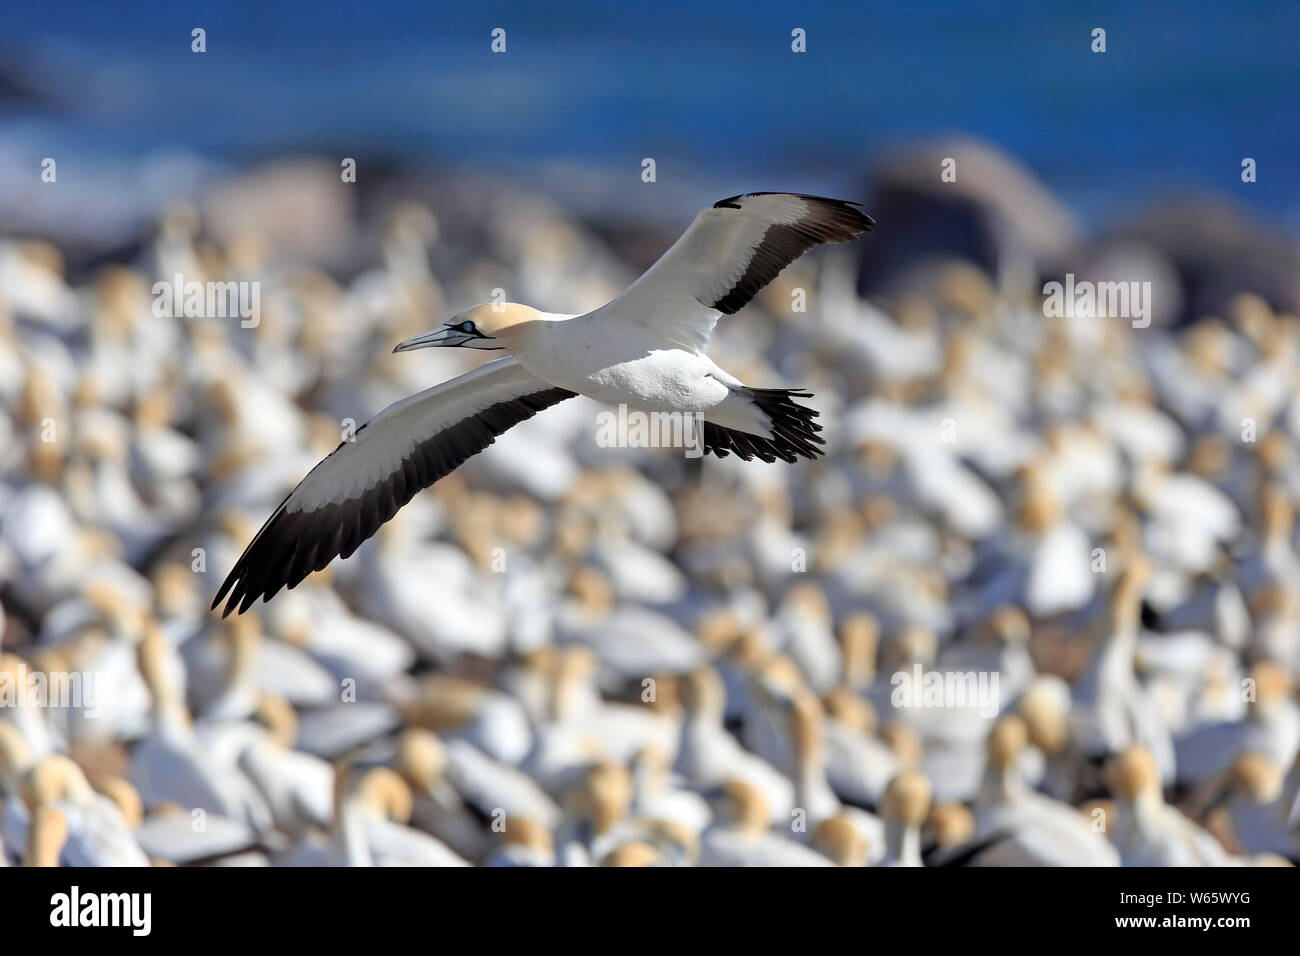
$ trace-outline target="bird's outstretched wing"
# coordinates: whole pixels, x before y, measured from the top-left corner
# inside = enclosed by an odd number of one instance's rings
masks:
[[[609,319],[637,322],[662,329],[670,341],[703,351],[719,313],[732,314],[744,306],[785,267],[818,243],[852,241],[873,228],[875,222],[852,202],[791,193],[752,193],[725,199],[699,213],[690,227],[648,271],[599,312]]]
[[[508,429],[574,394],[535,378],[512,358],[503,358],[397,402],[382,411],[313,468],[271,515],[230,572],[213,601],[213,609],[230,593],[223,615],[247,610],[259,596],[268,600],[283,587],[294,588],[310,572],[321,570],[336,556],[348,557],[419,491],[445,476]]]

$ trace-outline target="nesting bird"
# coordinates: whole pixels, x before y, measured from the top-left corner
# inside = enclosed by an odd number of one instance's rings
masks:
[[[0,239],[0,695],[0,863],[197,865],[1109,865],[1296,861],[1300,814],[1300,560],[1294,515],[1300,492],[1299,320],[1256,295],[1229,302],[1225,313],[1134,333],[1103,317],[1045,318],[1035,287],[961,261],[901,272],[867,302],[854,287],[868,219],[848,203],[789,194],[740,195],[704,211],[670,250],[624,293],[617,245],[545,201],[456,179],[454,194],[338,223],[338,248],[320,261],[284,240],[279,223],[217,224],[186,203],[170,208],[144,255],[81,284],[50,243]],[[164,267],[198,280],[255,279],[262,287],[261,324],[154,312],[147,294]],[[701,461],[591,440],[601,402],[643,413],[702,413]],[[496,287],[561,314],[495,300],[401,343],[431,364],[424,372],[386,349],[450,303],[480,301]],[[403,399],[423,373],[444,383]],[[204,605],[214,590],[226,604],[220,621]],[[977,707],[956,689],[989,686]],[[846,244],[792,264],[825,241]],[[902,678],[930,692],[898,696]]]

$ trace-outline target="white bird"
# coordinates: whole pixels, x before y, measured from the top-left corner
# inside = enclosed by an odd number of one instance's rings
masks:
[[[723,725],[725,702],[722,682],[714,670],[706,667],[693,672],[684,682],[683,689],[687,712],[683,722],[681,740],[675,767],[691,783],[702,786],[720,785],[729,780],[742,781],[757,791],[774,824],[787,825],[794,802],[794,789],[790,781],[768,762],[744,749]]]
[[[834,865],[828,858],[788,837],[768,830],[769,812],[760,791],[752,785],[733,779],[722,786],[726,796],[722,819],[707,829],[702,836],[700,848],[700,866],[757,867],[827,866]]]
[[[675,756],[680,730],[678,721],[655,708],[603,701],[596,685],[598,661],[586,647],[575,645],[556,653],[551,693],[550,720],[538,726],[536,747],[523,765],[548,786],[568,773],[538,772],[547,767],[555,767],[557,756],[585,754],[582,764],[589,760],[593,752],[628,764],[643,747],[654,746],[671,758]]]
[[[411,818],[413,799],[410,789],[398,773],[386,767],[376,767],[360,775],[344,763],[336,768],[333,824],[329,840],[319,838],[319,834],[308,834],[280,861],[282,865],[299,866],[345,865],[350,866],[415,866],[434,867],[467,865],[466,861],[440,841],[406,825]]]
[[[1182,472],[1171,475],[1164,467],[1145,461],[1139,468],[1133,482],[1134,499],[1148,512],[1150,523],[1146,535],[1151,552],[1160,565],[1193,574],[1211,572],[1221,560],[1220,546],[1232,543],[1240,531],[1241,517],[1232,501],[1216,487],[1193,474]]]
[[[664,821],[678,825],[697,836],[710,823],[711,811],[707,803],[699,794],[679,787],[672,777],[670,763],[665,753],[651,744],[638,753],[633,766],[633,784],[632,811],[643,819]]]
[[[454,740],[446,744],[446,781],[472,806],[489,819],[500,810],[509,816],[523,816],[554,828],[561,821],[562,813],[553,800],[525,773],[495,760],[466,741]]]
[[[1109,786],[1117,798],[1113,821],[1109,822],[1108,833],[1125,866],[1231,866],[1232,859],[1215,837],[1175,808],[1166,804],[1161,793],[1160,780],[1155,761],[1150,752],[1141,746],[1132,746],[1115,758],[1108,769]]]
[[[826,771],[828,782],[838,796],[856,805],[878,805],[888,783],[903,769],[899,756],[889,745],[874,735],[877,718],[872,706],[842,686],[832,691],[826,701],[830,719],[826,721]]]
[[[841,652],[833,630],[831,608],[822,588],[814,582],[802,582],[790,589],[774,614],[773,627],[776,649],[790,656],[799,666],[812,689],[820,693],[826,692],[834,685],[842,670]]]
[[[904,771],[894,778],[886,789],[881,809],[885,822],[885,849],[880,865],[898,867],[919,867],[923,865],[921,854],[921,827],[929,813],[931,801],[931,787],[925,776],[915,771]]]
[[[412,821],[419,829],[429,833],[469,860],[482,861],[489,857],[493,848],[489,833],[476,809],[469,805],[446,777],[448,761],[445,745],[431,732],[421,728],[408,728],[399,738],[395,757],[396,767],[412,789],[414,798]],[[508,812],[501,806],[501,816],[508,820]],[[499,806],[493,802],[487,817]],[[485,799],[492,802],[494,796],[488,795]]]
[[[554,839],[550,830],[538,822],[525,817],[507,817],[503,834],[503,845],[486,860],[484,866],[501,867],[550,867],[555,865],[555,852]]]
[[[212,607],[229,597],[223,613],[241,612],[323,568],[337,556],[348,557],[418,491],[450,473],[508,429],[575,394],[644,411],[703,417],[702,446],[715,455],[790,461],[822,455],[817,412],[794,401],[811,395],[800,390],[750,388],[715,364],[704,354],[719,315],[737,312],[790,263],[816,244],[854,240],[873,227],[873,221],[848,202],[793,194],[757,193],[730,197],[705,210],[659,261],[614,301],[583,315],[551,314],[514,302],[480,305],[459,314],[439,328],[399,343],[395,352],[438,346],[508,351],[509,355],[389,406],[315,467],[274,511],[222,584]]]
[[[1035,786],[1050,796],[1062,800],[1070,799],[1078,787],[1079,765],[1084,759],[1070,739],[1068,717],[1071,704],[1070,685],[1057,675],[1042,675],[1034,680],[1025,690],[1018,703],[1018,711],[1026,725],[1030,742],[1041,758]]]
[[[815,840],[818,827],[832,819],[838,819],[857,831],[865,850],[864,861],[872,865],[884,856],[887,845],[887,831],[881,820],[859,808],[843,806],[828,782],[826,759],[825,713],[818,698],[806,689],[793,694],[789,705],[787,721],[792,742],[794,763],[791,775],[794,781],[796,807],[804,812],[806,825]]]
[[[188,810],[200,809],[249,824],[259,832],[268,832],[272,825],[271,812],[263,796],[234,763],[238,752],[222,753],[199,745],[189,714],[173,681],[174,653],[156,628],[145,635],[138,648],[140,670],[154,698],[154,730],[136,746],[132,756],[132,779],[146,805],[153,807],[166,803],[175,803]]]
[[[22,706],[5,707],[4,712],[5,719],[0,720],[0,786],[5,783],[6,768],[5,757],[9,742],[18,749],[10,753],[22,753],[26,764],[54,752],[58,739],[46,716],[47,708],[27,705],[22,701]],[[25,688],[31,670],[23,659],[11,654],[0,653],[0,681],[14,688]],[[18,767],[14,772],[26,768]]]
[[[680,599],[687,592],[688,583],[681,571],[667,558],[655,551],[631,540],[621,540],[615,546],[613,542],[599,541],[594,545],[592,559],[608,577],[615,594],[621,600],[656,605],[667,605]]]
[[[1233,842],[1245,852],[1252,854],[1277,854],[1284,857],[1300,856],[1300,835],[1289,824],[1291,805],[1288,801],[1282,769],[1266,755],[1255,752],[1244,752],[1237,758],[1222,779],[1222,791],[1215,803],[1222,806],[1230,822]]]
[[[433,660],[448,664],[465,652],[494,660],[506,652],[507,620],[499,598],[499,582],[488,582],[476,574],[472,560],[456,545],[439,541],[411,540],[405,524],[396,522],[382,531],[372,548],[362,554],[363,589],[360,609],[369,617],[393,628]],[[346,516],[336,511],[340,526],[317,526],[317,531],[331,535],[339,531],[360,532],[359,520],[370,521],[356,513]],[[315,475],[337,459],[343,461],[337,452],[311,473]],[[378,519],[366,524],[366,537],[380,525]],[[366,505],[360,498],[347,506],[374,507],[373,498]],[[401,485],[412,472],[399,471],[395,480]],[[259,539],[255,539],[241,562],[255,553]],[[258,535],[272,534],[273,517]],[[377,420],[357,437],[358,444],[368,431],[381,423]],[[365,493],[386,494],[379,485]],[[335,552],[317,562],[322,568]],[[423,485],[408,485],[410,495]],[[298,490],[305,488],[310,474]],[[281,510],[293,502],[291,496]],[[399,507],[395,502],[389,516]]]
[[[70,866],[147,866],[149,862],[130,830],[121,809],[111,798],[93,791],[82,770],[70,758],[54,754],[31,767],[22,785],[22,802],[11,800],[6,808],[6,818],[17,816],[18,820],[6,819],[6,830],[12,831],[12,824],[26,822],[29,829],[39,824],[37,817],[43,808],[55,808],[61,813],[66,824],[57,857]]]
[[[514,766],[528,755],[534,744],[534,736],[524,707],[509,695],[467,679],[448,674],[434,673],[425,678],[411,697],[403,702],[403,712],[408,722],[434,730],[444,738],[465,740],[495,759]]]
[[[1146,688],[1140,685],[1135,674],[1135,653],[1138,634],[1141,595],[1152,573],[1151,564],[1138,557],[1122,574],[1111,596],[1109,626],[1074,685],[1073,731],[1083,751],[1092,758],[1118,753],[1136,742],[1148,747],[1156,758],[1163,781],[1172,782],[1175,762],[1173,744],[1166,726]]]
[[[67,818],[56,806],[38,807],[32,816],[28,828],[25,857],[23,861],[28,867],[58,867],[62,861],[69,834]]]
[[[1119,856],[1100,833],[1094,831],[1086,818],[1072,807],[1049,798],[1026,787],[1022,777],[1021,756],[1029,739],[1025,722],[1019,716],[1011,715],[999,719],[989,736],[987,769],[981,791],[975,802],[977,839],[993,839],[1002,833],[1006,836],[982,852],[976,860],[981,865],[1092,866],[1118,866]]]
[[[1194,728],[1176,741],[1177,778],[1180,783],[1198,784],[1226,770],[1240,753],[1251,751],[1265,755],[1279,767],[1290,767],[1300,749],[1300,709],[1291,698],[1291,682],[1285,671],[1272,661],[1262,661],[1249,673],[1254,693],[1247,704],[1245,718],[1240,720],[1206,723]]]
[[[268,631],[290,644],[300,647],[329,671],[337,684],[348,678],[356,680],[358,699],[381,699],[414,663],[415,653],[411,646],[390,630],[375,622],[353,615],[334,591],[327,588],[307,588],[294,593],[295,602],[282,602],[269,611]]]
[[[0,720],[0,792],[12,793],[17,791],[28,772],[35,762],[35,757],[21,729],[8,721]]]
[[[1024,466],[1020,471],[1021,498],[1016,523],[1004,537],[990,545],[988,557],[976,568],[977,590],[959,603],[960,613],[967,618],[982,619],[992,613],[999,604],[1010,603],[1024,607],[1031,617],[1038,618],[1085,608],[1095,591],[1095,576],[1089,565],[1090,552],[1088,535],[1066,512],[1059,492],[1042,466]]]
[[[270,809],[277,829],[295,836],[308,827],[326,827],[333,813],[333,768],[319,757],[291,749],[297,734],[297,718],[292,706],[282,698],[265,695],[259,709],[266,714],[272,726],[272,734],[255,737],[240,750],[237,764],[264,796]]]
[[[633,780],[627,767],[617,762],[599,760],[590,765],[566,795],[566,806],[571,810],[567,823],[561,828],[559,836],[561,866],[585,866],[594,863],[601,864],[622,845],[654,839],[653,833],[666,831],[662,825],[642,821],[628,816],[634,793]],[[695,836],[682,831],[681,839],[693,849]],[[679,844],[679,851],[687,848]],[[669,825],[668,830],[679,830]]]
[[[942,671],[999,673],[998,691],[1003,708],[1008,707],[1035,678],[1035,667],[1029,652],[1030,622],[1023,611],[1013,605],[1005,605],[996,609],[980,629],[974,639],[948,646],[939,655],[937,669]]]
[[[575,571],[569,585],[578,600],[566,602],[555,618],[556,639],[565,643],[576,642],[590,646],[605,666],[629,680],[636,680],[653,673],[684,673],[705,663],[703,652],[697,641],[668,616],[633,603],[613,604],[613,588],[604,573],[592,566],[582,566]]]

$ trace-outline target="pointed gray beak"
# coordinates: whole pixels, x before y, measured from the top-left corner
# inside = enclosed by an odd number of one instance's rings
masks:
[[[439,328],[407,339],[400,343],[392,350],[395,353],[431,347],[455,347],[469,340],[471,336],[449,326],[444,326]]]

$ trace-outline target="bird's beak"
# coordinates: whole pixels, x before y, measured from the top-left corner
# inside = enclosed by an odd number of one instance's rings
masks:
[[[394,353],[432,347],[456,347],[472,337],[449,326],[445,325],[434,330],[407,339],[400,343],[393,349]]]

